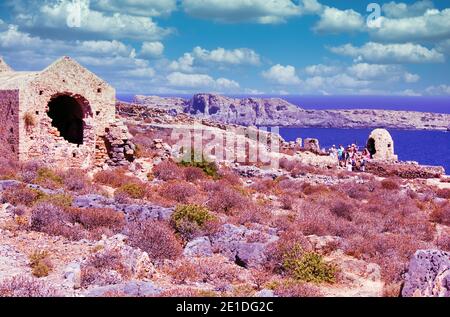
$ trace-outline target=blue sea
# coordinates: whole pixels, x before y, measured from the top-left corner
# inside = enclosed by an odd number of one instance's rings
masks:
[[[443,113],[450,114],[450,96],[425,96],[415,97],[393,96],[279,96],[255,96],[259,98],[279,97],[305,109],[375,109],[398,110]],[[450,175],[450,132],[430,131],[408,131],[391,129],[389,131],[394,139],[395,151],[401,161],[415,161],[425,165],[442,165]],[[310,137],[319,139],[321,147],[329,148],[333,145],[346,145],[355,143],[363,147],[371,131],[370,129],[364,129],[294,128],[280,128],[280,134],[288,141],[292,141],[299,137],[304,138]],[[119,99],[125,101],[133,101],[133,95],[118,95]],[[188,98],[192,95],[179,95],[178,97]],[[246,96],[232,96],[241,98]]]

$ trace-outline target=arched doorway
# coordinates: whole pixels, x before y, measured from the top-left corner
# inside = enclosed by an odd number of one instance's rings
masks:
[[[367,148],[372,157],[376,154],[375,140],[373,138],[369,138],[368,142],[367,143]]]
[[[57,128],[61,136],[67,141],[71,143],[80,145],[83,144],[84,134],[84,124],[83,120],[89,112],[87,111],[88,107],[87,102],[81,97],[75,97],[68,95],[57,95],[51,99],[48,105],[48,114],[52,121],[52,126]]]

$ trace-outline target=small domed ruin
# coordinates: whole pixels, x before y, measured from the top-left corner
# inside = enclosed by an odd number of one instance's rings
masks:
[[[62,57],[41,72],[14,71],[0,58],[0,152],[1,156],[22,161],[32,160],[39,161],[51,166],[66,168],[74,167],[83,168],[102,165],[109,161],[110,165],[124,165],[131,156],[134,149],[128,139],[131,138],[126,128],[116,117],[115,101],[116,103],[115,89],[104,81],[69,57]],[[111,135],[116,135],[118,140],[111,140]]]
[[[392,137],[389,132],[385,129],[376,129],[371,132],[367,142],[367,147],[373,159],[380,160],[397,161],[398,157],[394,151],[394,142]]]

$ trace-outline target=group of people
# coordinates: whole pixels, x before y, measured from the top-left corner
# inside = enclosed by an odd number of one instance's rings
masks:
[[[330,155],[334,156],[337,160],[340,167],[345,167],[349,171],[360,171],[365,172],[366,164],[372,157],[368,149],[364,148],[361,152],[356,144],[348,145],[346,149],[341,143],[337,149],[335,145],[330,149]]]

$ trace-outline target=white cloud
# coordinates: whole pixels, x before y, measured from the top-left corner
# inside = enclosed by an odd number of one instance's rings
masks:
[[[414,83],[419,81],[420,80],[420,76],[418,74],[406,73],[405,73],[403,77],[405,82],[410,83]]]
[[[238,64],[259,65],[260,63],[260,56],[254,51],[250,49],[246,48],[240,48],[229,50],[222,48],[218,48],[210,51],[196,46],[193,50],[193,56],[197,59],[206,62],[211,62],[223,64],[240,65]]]
[[[224,91],[235,91],[239,89],[239,84],[235,81],[229,79],[223,78],[214,79],[214,78],[208,75],[204,74],[186,74],[178,72],[175,72],[168,75],[167,79],[169,86],[180,88],[204,88],[217,90]]]
[[[329,48],[331,51],[337,54],[354,57],[359,62],[382,63],[437,63],[444,62],[444,55],[434,49],[429,49],[420,45],[411,43],[399,44],[382,44],[373,42],[369,42],[361,47],[356,47],[350,44],[347,44],[342,46]]]
[[[441,85],[435,86],[431,86],[426,89],[425,92],[430,95],[450,95],[450,85],[447,85],[443,84]]]
[[[370,29],[371,35],[377,39],[384,41],[393,41],[397,42],[402,41],[435,41],[450,38],[450,9],[445,9],[441,11],[434,9],[430,9],[420,16],[407,17],[395,19],[383,17],[380,18],[382,27]]]
[[[393,1],[383,4],[382,8],[384,15],[390,18],[396,18],[413,17],[422,15],[429,9],[433,9],[435,4],[430,0],[421,0],[423,1],[418,1],[410,5],[403,3],[397,3]]]
[[[299,78],[296,74],[296,70],[294,66],[289,65],[285,66],[279,64],[272,66],[269,70],[262,72],[262,76],[268,80],[282,85],[295,85],[301,82]]]
[[[448,54],[450,54],[450,39],[446,40],[445,40],[438,43],[436,49],[440,52]]]
[[[122,71],[121,70],[120,75],[128,77],[137,78],[150,78],[155,76],[155,71],[153,68],[149,67],[144,67],[146,68],[140,68]]]
[[[91,0],[91,7],[98,11],[109,12],[120,12],[136,16],[150,16],[154,17],[165,16],[169,15],[176,10],[176,0]]]
[[[186,13],[195,17],[214,20],[224,22],[252,22],[266,24],[284,23],[287,19],[304,14],[314,13],[321,9],[321,5],[315,0],[303,0],[296,2],[289,0],[225,0],[183,0],[182,5]]]
[[[47,2],[25,7],[26,11],[17,13],[14,20],[20,27],[37,34],[43,33],[52,34],[45,30],[57,30],[60,37],[77,39],[89,37],[94,38],[101,36],[102,38],[115,39],[157,40],[171,33],[172,30],[159,27],[150,17],[138,16],[134,16],[126,14],[116,13],[108,15],[103,12],[90,9],[88,5],[81,6],[81,14],[80,27],[69,27],[67,21],[72,11],[72,2],[67,0],[63,0],[56,2]]]
[[[382,80],[386,82],[394,81],[398,81],[402,80],[408,83],[416,82],[420,79],[419,75],[410,73],[405,71],[401,66],[397,65],[370,64],[367,63],[359,63],[351,66],[347,69],[347,73],[360,79],[369,80]]]
[[[393,91],[393,83],[404,84],[410,84],[419,80],[420,76],[406,71],[403,66],[388,64],[389,65],[379,64],[357,63],[347,67],[341,66],[312,65],[305,68],[305,72],[311,76],[301,81],[299,86],[303,93],[340,94],[401,94],[397,91]]]
[[[326,7],[320,16],[320,19],[313,29],[317,32],[322,33],[333,33],[348,32],[363,31],[365,28],[365,22],[363,18],[359,13],[355,11],[350,9],[346,10],[341,10],[334,8],[330,7]]]
[[[191,72],[193,71],[194,57],[189,53],[185,53],[184,55],[177,60],[170,63],[169,68],[170,70],[174,71]]]
[[[145,58],[154,58],[159,57],[163,54],[164,50],[164,46],[161,42],[157,41],[158,42],[143,42],[139,54],[140,57]]]
[[[340,67],[335,66],[331,66],[320,64],[316,64],[318,65],[311,65],[306,67],[305,70],[306,73],[311,76],[318,76],[335,74],[339,71]]]

